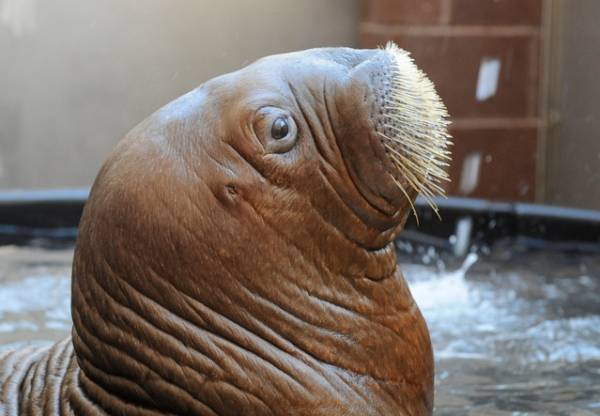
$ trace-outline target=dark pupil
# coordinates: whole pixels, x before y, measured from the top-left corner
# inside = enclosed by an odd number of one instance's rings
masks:
[[[283,118],[278,118],[280,119],[275,120],[272,126],[271,134],[273,138],[277,140],[286,137],[288,133],[289,129],[287,121]]]

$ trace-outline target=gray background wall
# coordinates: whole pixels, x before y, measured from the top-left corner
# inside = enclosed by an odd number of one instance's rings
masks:
[[[318,46],[356,45],[358,0],[218,0],[0,0],[0,188],[84,186],[91,183],[102,161],[119,138],[154,110],[213,76],[234,70],[263,55]]]
[[[552,42],[550,103],[550,126],[547,138],[548,146],[546,180],[546,201],[554,204],[600,209],[600,4],[600,0],[555,0],[554,6],[555,34]]]

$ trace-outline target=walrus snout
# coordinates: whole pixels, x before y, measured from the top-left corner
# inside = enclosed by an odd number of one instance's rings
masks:
[[[445,169],[450,157],[447,112],[432,83],[414,63],[407,52],[390,43],[383,49],[357,52],[354,59],[346,60],[349,68],[349,77],[336,102],[341,109],[345,106],[343,131],[346,138],[341,145],[345,159],[350,161],[350,174],[365,199],[382,211],[389,213],[402,211],[406,204],[412,207],[414,198],[420,193],[435,208],[432,197],[444,194],[443,182],[449,180]]]

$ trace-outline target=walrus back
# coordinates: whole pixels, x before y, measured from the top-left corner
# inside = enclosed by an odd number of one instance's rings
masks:
[[[61,392],[69,384],[64,382],[67,371],[75,362],[71,340],[70,337],[49,347],[34,347],[13,351],[8,351],[0,354],[0,415],[4,416],[23,415],[58,415],[62,413]]]

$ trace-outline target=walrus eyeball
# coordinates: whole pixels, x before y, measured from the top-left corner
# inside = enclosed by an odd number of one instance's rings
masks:
[[[267,153],[284,153],[290,151],[297,141],[297,128],[294,120],[291,114],[287,111],[274,107],[262,107],[257,113],[254,124],[254,132],[263,145]]]
[[[289,127],[287,122],[285,118],[277,118],[272,125],[271,131],[271,135],[274,139],[278,140],[282,139],[286,137],[289,131]]]

